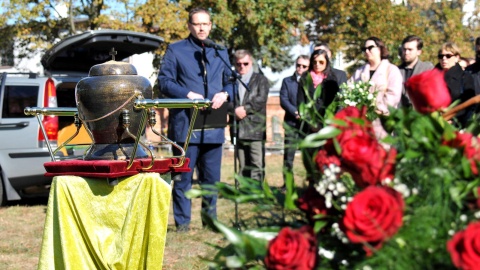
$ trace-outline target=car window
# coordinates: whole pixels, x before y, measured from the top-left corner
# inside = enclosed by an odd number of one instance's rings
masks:
[[[5,89],[3,106],[2,117],[5,118],[29,118],[34,116],[28,116],[24,114],[24,107],[37,107],[37,103],[39,88],[38,86],[6,86]]]

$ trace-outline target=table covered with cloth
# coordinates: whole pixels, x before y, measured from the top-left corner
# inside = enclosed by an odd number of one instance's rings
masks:
[[[42,245],[38,269],[162,269],[163,257],[165,245],[171,194],[171,186],[156,173],[142,173],[119,179],[118,185],[114,186],[109,185],[106,178],[89,178],[74,176],[58,176],[54,177],[51,188],[47,211]]]

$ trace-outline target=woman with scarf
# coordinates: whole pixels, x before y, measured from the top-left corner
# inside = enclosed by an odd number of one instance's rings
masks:
[[[332,71],[331,62],[328,56],[328,52],[320,49],[313,52],[310,58],[310,62],[308,71],[303,73],[302,77],[300,78],[297,99],[297,104],[300,109],[301,104],[307,104],[311,101],[313,101],[315,105],[315,113],[320,121],[315,121],[315,125],[309,120],[310,124],[305,121],[307,119],[302,119],[301,123],[300,132],[305,136],[319,130],[323,125],[323,119],[325,115],[327,107],[333,102],[337,94],[340,90],[340,85],[347,81],[339,81]],[[319,149],[309,148],[307,150],[302,152],[303,162],[307,172],[307,179],[311,177],[311,173],[315,171],[314,168],[315,168],[313,158],[318,150]],[[302,115],[300,117],[306,117],[308,116]]]

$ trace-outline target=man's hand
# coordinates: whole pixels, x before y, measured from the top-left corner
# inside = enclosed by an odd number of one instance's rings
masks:
[[[225,92],[219,92],[213,96],[212,103],[212,109],[216,109],[220,108],[223,104],[223,103],[227,101],[228,97],[228,94]]]
[[[190,91],[187,95],[187,98],[190,99],[204,99],[203,95]]]
[[[295,117],[297,120],[300,119],[300,115],[299,115],[298,111],[295,111]]]
[[[245,109],[244,106],[240,106],[236,108],[235,111],[236,118],[239,120],[241,120],[246,117],[247,114]]]

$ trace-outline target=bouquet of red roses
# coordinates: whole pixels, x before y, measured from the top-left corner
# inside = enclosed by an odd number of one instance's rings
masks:
[[[384,121],[385,130],[392,135],[379,142],[374,134],[371,123],[366,117],[366,108],[350,106],[342,109],[325,122],[325,127],[317,133],[309,135],[302,143],[301,148],[316,148],[314,160],[317,170],[305,189],[295,187],[291,178],[287,180],[287,190],[286,195],[271,189],[267,185],[240,178],[240,187],[234,191],[222,183],[218,187],[221,194],[238,202],[255,202],[256,208],[261,209],[259,216],[265,216],[265,209],[270,213],[266,219],[256,218],[254,223],[244,222],[245,226],[239,231],[212,219],[212,226],[224,234],[231,244],[221,249],[212,262],[212,266],[228,268],[305,269],[448,269],[452,268],[477,269],[480,265],[480,204],[478,199],[480,144],[473,131],[479,129],[476,123],[467,130],[460,131],[443,119],[438,111],[445,109],[446,103],[427,105],[428,97],[414,103],[416,107],[426,110],[392,109]],[[444,95],[445,88],[436,86],[437,95]],[[422,96],[421,90],[413,89],[414,96]]]

